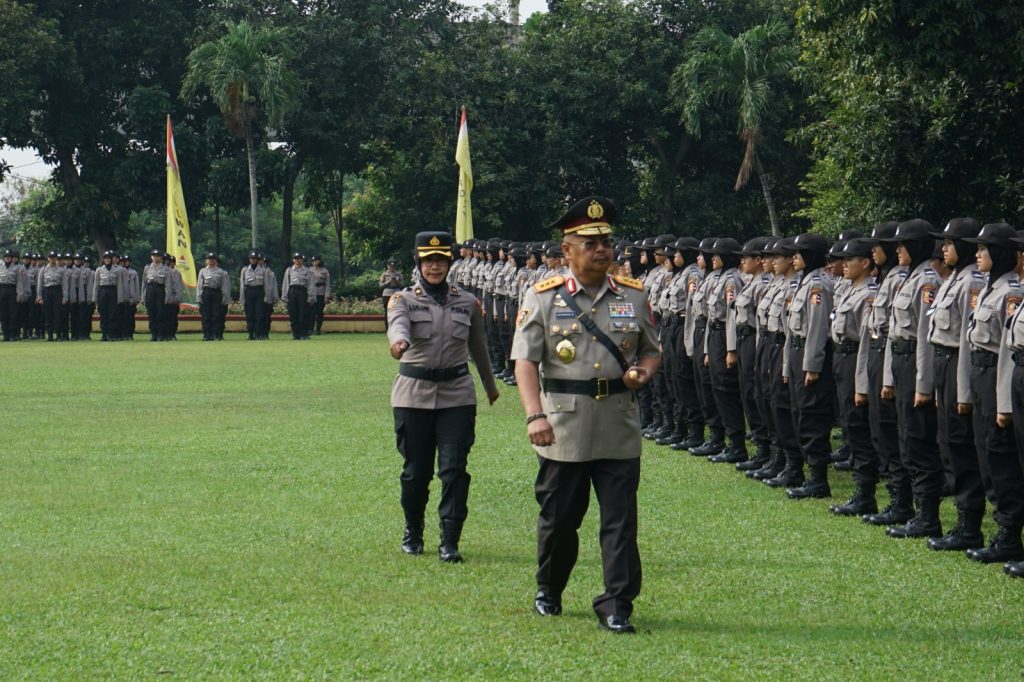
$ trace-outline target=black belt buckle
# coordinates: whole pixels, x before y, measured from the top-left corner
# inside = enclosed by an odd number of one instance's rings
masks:
[[[599,401],[609,396],[609,383],[607,378],[600,377],[596,379],[596,388],[595,399]]]

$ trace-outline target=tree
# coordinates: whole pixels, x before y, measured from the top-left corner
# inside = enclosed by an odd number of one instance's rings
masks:
[[[765,119],[776,98],[773,85],[790,75],[796,63],[799,50],[789,43],[790,29],[780,20],[772,19],[765,23],[751,28],[734,38],[718,27],[706,27],[697,34],[689,47],[687,60],[676,69],[671,82],[671,92],[686,127],[695,137],[700,137],[704,113],[714,104],[733,103],[736,107],[737,130],[744,145],[744,152],[734,187],[735,192],[742,189],[748,181],[752,170],[756,172],[761,184],[774,235],[781,235],[779,221],[771,193],[769,182],[758,154],[758,147],[765,133]]]
[[[187,69],[180,96],[187,101],[193,99],[201,87],[205,87],[224,116],[230,130],[245,139],[249,177],[252,248],[258,247],[258,212],[254,137],[260,113],[265,114],[266,123],[272,127],[280,125],[288,112],[296,106],[300,90],[299,80],[288,64],[291,53],[286,32],[277,28],[262,26],[258,27],[244,19],[225,23],[226,34],[217,39],[205,42],[195,48],[187,57]]]

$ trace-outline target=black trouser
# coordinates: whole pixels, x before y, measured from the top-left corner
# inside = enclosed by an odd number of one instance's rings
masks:
[[[919,407],[914,407],[917,374],[916,352],[906,353],[892,353],[892,370],[894,385],[901,459],[910,477],[910,483],[914,496],[920,498],[941,498],[944,480],[944,471],[936,440],[937,424],[935,402],[931,401]]]
[[[382,303],[384,311],[385,331],[388,329],[388,325],[387,314],[391,297],[390,295],[382,295]]]
[[[972,416],[958,414],[957,377],[958,349],[937,347],[935,354],[934,380],[935,384],[937,427],[937,437],[944,468],[952,471],[952,488],[959,508],[983,512],[985,506],[985,489],[982,481],[975,439]]]
[[[475,439],[475,404],[432,410],[394,407],[393,411],[397,446],[405,461],[401,475],[401,503],[406,521],[414,525],[422,523],[429,496],[429,485],[434,475],[436,452],[437,475],[441,482],[441,497],[438,509],[441,523],[446,521],[462,524],[468,515],[467,501],[471,477],[466,471],[468,456]]]
[[[706,424],[715,432],[721,433],[723,429],[722,419],[715,404],[709,369],[704,363],[704,350],[706,325],[696,322],[694,330],[694,354],[692,358],[695,376],[695,384],[697,388],[699,400]]]
[[[135,303],[127,302],[118,305],[118,310],[117,314],[118,318],[117,324],[118,334],[118,338],[129,340],[133,338],[135,331],[136,322],[135,318],[137,307]]]
[[[317,295],[316,300],[313,306],[311,326],[313,326],[313,331],[320,335],[323,324],[326,296],[324,295]],[[385,306],[385,318],[387,308]]]
[[[78,340],[81,321],[81,315],[80,302],[76,301],[68,303],[68,327],[69,335],[72,340]]]
[[[65,339],[69,338],[70,322],[70,316],[72,304],[62,301],[59,306],[58,310],[57,331],[59,338]]]
[[[637,493],[640,475],[640,459],[603,459],[586,462],[563,462],[537,457],[540,465],[535,485],[535,496],[540,507],[538,522],[538,568],[536,574],[538,588],[557,598],[561,597],[577,559],[579,545],[578,532],[589,505],[590,489],[592,484],[600,507],[600,539],[605,591],[593,600],[593,609],[602,618],[612,615],[631,616],[632,602],[640,592],[642,580],[641,562],[637,544]]]
[[[503,319],[499,319],[503,358],[507,361],[507,367],[512,368],[511,355],[511,350],[514,333],[514,326],[516,318],[518,314],[518,301],[509,297],[506,304],[507,312],[507,320]]]
[[[17,322],[18,316],[17,286],[13,284],[0,285],[0,329],[2,329],[3,339],[7,341],[13,340],[18,338],[18,326]]]
[[[45,287],[43,293],[43,310],[44,314],[45,328],[48,338],[52,339],[58,333],[60,312],[62,297],[62,287],[58,285]]]
[[[246,318],[246,323],[248,335],[250,339],[259,338],[263,335],[264,317],[265,312],[264,303],[264,287],[255,287],[247,286],[244,290],[244,306]]]
[[[650,382],[652,390],[652,398],[659,411],[667,418],[672,418],[674,403],[668,380],[674,360],[675,352],[668,329],[668,322],[663,318],[658,318],[657,327],[663,350],[662,357],[662,362],[653,376]]]
[[[165,305],[165,286],[160,284],[149,283],[146,290],[145,301],[149,322],[149,328],[152,340],[158,340],[164,338],[165,333],[164,326],[164,317],[166,310]]]
[[[1024,477],[1022,473],[1014,427],[1001,428],[997,424],[997,396],[996,392],[997,370],[995,366],[979,367],[972,362],[971,381],[974,390],[973,423],[982,481],[994,500],[995,508],[993,516],[1000,525],[1011,526],[1024,525]],[[1017,384],[1011,382],[1011,397]],[[982,499],[980,506],[976,505],[975,509],[984,508]],[[1014,376],[1019,371],[1015,367]]]
[[[857,348],[850,347],[845,351],[841,348],[836,351],[833,357],[833,364],[839,413],[846,435],[846,442],[850,449],[853,465],[853,477],[855,482],[861,485],[875,486],[879,479],[879,460],[872,441],[869,410],[867,405],[857,406],[854,401],[857,358]]]
[[[704,416],[701,410],[699,397],[697,391],[694,367],[692,359],[687,355],[684,340],[685,323],[683,319],[677,317],[675,322],[671,327],[671,337],[673,346],[675,350],[671,364],[670,385],[674,387],[673,395],[683,420],[696,431],[702,431],[704,427]],[[684,433],[683,428],[677,423],[677,431]]]
[[[21,304],[21,308],[19,312],[19,318],[21,327],[21,331],[23,338],[32,338],[38,330],[39,324],[40,326],[38,313],[42,310],[36,303],[36,292],[33,288],[29,299]]]
[[[79,308],[79,317],[78,338],[82,340],[87,340],[91,338],[92,324],[92,316],[95,308],[95,304],[91,302],[82,302],[78,304]]]
[[[793,393],[789,384],[784,382],[783,371],[784,341],[772,339],[768,342],[769,346],[766,355],[769,361],[771,369],[771,386],[770,403],[773,409],[773,421],[776,431],[776,436],[786,456],[787,463],[802,463],[802,457],[800,453],[800,442],[797,436],[796,425],[796,418],[792,399]]]
[[[116,323],[117,321],[117,285],[110,285],[98,287],[97,303],[100,319],[100,324],[102,339],[107,340],[118,338],[119,334]]]
[[[775,423],[775,417],[772,405],[772,389],[773,371],[772,366],[773,358],[772,351],[774,344],[771,338],[771,334],[764,328],[760,328],[758,336],[756,355],[757,381],[757,405],[761,413],[766,429],[769,438],[779,444],[778,430]]]
[[[306,314],[308,310],[308,291],[306,287],[300,286],[291,286],[288,291],[287,306],[291,331],[293,339],[300,339],[305,337],[308,323],[306,318]]]
[[[766,444],[770,442],[770,435],[760,402],[759,396],[761,392],[759,369],[759,360],[764,348],[759,346],[754,330],[751,327],[749,332],[737,329],[737,355],[738,359],[737,374],[743,411],[755,443]]]
[[[1011,383],[1011,392],[1014,440],[1017,448],[1017,463],[1021,470],[1018,474],[1024,477],[1024,428],[1024,368],[1014,367]],[[1009,477],[1003,472],[1013,472],[1009,460],[1000,460],[1000,470],[1001,485],[1008,496],[1016,495],[1018,505],[1024,495],[1024,484],[1018,481],[1014,487],[1012,473]]]
[[[223,320],[222,290],[210,287],[202,289],[200,293],[200,308],[204,340],[222,338],[223,332],[221,325]]]
[[[178,318],[180,310],[180,303],[169,303],[165,305],[162,320],[164,327],[164,338],[169,340],[175,338],[178,327]]]
[[[708,328],[707,344],[709,363],[709,374],[711,381],[713,398],[727,436],[732,443],[742,443],[745,435],[745,423],[737,367],[727,368],[726,363],[727,349],[726,332],[723,323],[713,323]]]
[[[888,473],[890,489],[910,488],[909,475],[902,462],[899,446],[899,431],[895,400],[885,400],[880,397],[883,386],[885,337],[872,342],[869,349],[867,366],[869,383],[868,399],[869,409],[869,419],[874,447],[878,455],[881,468]]]
[[[806,346],[794,347],[791,353],[791,371],[794,377],[791,381],[794,386],[797,401],[794,411],[796,418],[796,427],[803,459],[811,467],[827,466],[831,460],[831,429],[834,417],[835,386],[832,371],[832,343],[829,339],[825,345],[825,354],[818,380],[808,385],[805,381],[804,359],[806,350]]]

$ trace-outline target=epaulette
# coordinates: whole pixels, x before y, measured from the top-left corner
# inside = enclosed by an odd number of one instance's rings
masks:
[[[822,278],[820,274],[815,274],[811,276],[811,281],[821,281]]]
[[[612,277],[614,281],[624,286],[638,290],[643,291],[644,287],[643,283],[639,280],[621,275],[616,275]]]
[[[565,280],[564,276],[556,275],[556,276],[546,279],[534,285],[534,289],[538,294],[558,287],[564,284],[566,280]]]
[[[878,284],[873,282],[868,285],[868,289],[873,291],[877,291],[878,289]]]
[[[1008,286],[1011,287],[1019,288],[1020,287],[1020,283],[1019,281],[1009,280],[1008,282]]]
[[[971,274],[973,279],[985,280],[987,275],[983,272],[977,270],[973,270]]]

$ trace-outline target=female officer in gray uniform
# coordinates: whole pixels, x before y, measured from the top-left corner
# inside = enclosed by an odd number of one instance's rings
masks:
[[[439,511],[441,538],[438,559],[449,564],[463,561],[458,546],[465,520],[470,476],[466,470],[468,454],[473,443],[477,397],[466,361],[472,356],[491,405],[499,397],[488,354],[482,312],[474,296],[448,285],[447,277],[452,258],[452,236],[444,232],[422,232],[416,235],[414,256],[421,276],[420,283],[392,294],[387,308],[390,355],[401,362],[391,395],[398,449],[405,461],[401,477],[401,502],[406,520],[402,548],[409,555],[423,552],[424,515],[437,456],[437,475],[442,483]]]
[[[1018,305],[1007,325],[1002,337],[998,362],[997,422],[1000,427],[1012,426],[1017,447],[1018,464],[1022,469],[1021,475],[1024,479],[1024,314],[1024,305]],[[1004,571],[1012,577],[1024,578],[1024,561],[1014,560],[1004,565]],[[1024,250],[1024,232],[1018,232],[1019,236],[1012,239],[1019,249]],[[1018,256],[1018,275],[1021,275],[1021,265],[1024,261],[1024,252]]]

